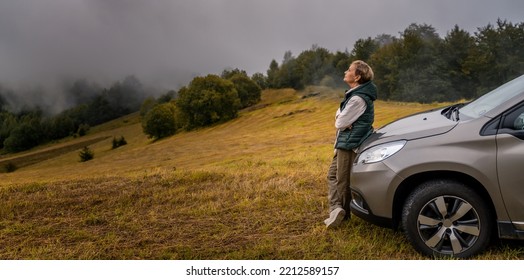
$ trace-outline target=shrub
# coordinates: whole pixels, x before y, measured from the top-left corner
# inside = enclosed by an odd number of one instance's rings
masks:
[[[257,104],[261,99],[261,89],[256,82],[249,78],[248,76],[240,74],[236,74],[229,79],[234,85],[241,103],[241,108],[245,108]]]
[[[147,97],[142,103],[140,110],[140,117],[143,118],[147,115],[147,113],[151,111],[154,107],[158,105],[158,102],[152,97]]]
[[[79,154],[80,158],[80,162],[85,162],[90,160],[94,158],[94,152],[89,149],[90,148],[86,146],[81,150]]]
[[[179,90],[179,94],[176,102],[178,110],[179,109],[183,119],[187,122],[187,128],[191,129],[211,125],[220,122],[224,122],[237,117],[238,111],[241,106],[241,102],[239,98],[238,93],[234,85],[231,81],[223,79],[215,75],[209,75],[205,77],[197,77],[192,80],[188,87],[184,87]]]
[[[150,138],[154,138],[158,139],[170,136],[176,133],[178,127],[176,118],[175,116],[176,112],[176,108],[173,103],[169,102],[169,103],[158,104],[147,113],[144,118],[142,122],[143,132]]]
[[[127,144],[127,142],[123,136],[121,136],[118,140],[115,136],[113,139],[112,144],[112,149],[115,149],[119,147]]]
[[[84,123],[80,125],[77,131],[78,136],[85,136],[89,130],[90,128],[90,126],[89,125]]]

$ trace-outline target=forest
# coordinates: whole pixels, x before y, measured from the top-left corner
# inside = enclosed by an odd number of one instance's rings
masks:
[[[430,24],[412,24],[396,36],[386,34],[357,40],[351,50],[331,52],[317,44],[295,56],[289,51],[285,52],[281,63],[272,60],[266,73],[255,73],[249,77],[245,71],[240,69],[226,70],[220,75],[209,74],[203,77],[196,77],[187,85],[177,90],[168,90],[159,96],[152,92],[134,76],[129,76],[106,87],[84,79],[79,79],[64,86],[64,91],[69,107],[60,113],[50,113],[38,106],[20,106],[19,92],[0,84],[0,153],[9,153],[23,151],[44,143],[70,136],[80,137],[88,133],[90,127],[138,111],[143,118],[144,132],[154,138],[161,138],[172,134],[181,129],[192,129],[235,118],[239,110],[255,104],[260,98],[260,91],[269,88],[292,88],[300,90],[309,85],[319,85],[343,89],[343,74],[353,60],[359,59],[368,62],[375,72],[375,82],[379,91],[379,99],[397,101],[426,103],[465,100],[471,100],[504,83],[524,73],[524,23],[513,23],[499,19],[496,23],[480,27],[472,34],[456,26],[442,38]]]
[[[455,25],[442,39],[432,26],[425,24],[412,24],[396,37],[386,34],[357,40],[351,52],[341,52],[331,53],[326,49],[315,46],[295,57],[288,51],[280,64],[273,60],[267,72],[267,86],[274,88],[290,87],[300,89],[311,84],[318,84],[330,86],[342,86],[341,77],[351,61],[358,59],[368,62],[374,71],[380,99],[401,101],[426,103],[475,98],[498,86],[524,73],[524,23],[515,24],[499,19],[495,25],[490,24],[480,28],[473,35]]]

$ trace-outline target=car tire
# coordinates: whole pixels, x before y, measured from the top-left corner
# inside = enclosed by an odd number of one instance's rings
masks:
[[[490,241],[493,224],[490,211],[482,197],[463,184],[455,181],[447,180],[439,180],[437,181],[430,181],[422,184],[411,193],[404,204],[402,215],[402,228],[408,240],[417,251],[425,255],[440,258],[445,257],[468,258],[484,250]]]

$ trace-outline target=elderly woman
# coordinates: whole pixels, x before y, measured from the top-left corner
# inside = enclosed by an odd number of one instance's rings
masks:
[[[377,97],[377,89],[372,80],[374,76],[372,69],[368,64],[360,60],[356,60],[349,65],[349,69],[345,71],[344,82],[347,83],[350,89],[345,93],[345,97],[336,113],[335,125],[337,133],[334,156],[328,172],[328,189],[329,209],[330,215],[324,222],[328,228],[334,228],[339,226],[343,220],[350,218],[350,209],[349,207],[351,199],[350,186],[350,173],[353,162],[356,156],[356,151],[362,142],[372,133],[373,129],[372,125],[374,120],[374,101]]]

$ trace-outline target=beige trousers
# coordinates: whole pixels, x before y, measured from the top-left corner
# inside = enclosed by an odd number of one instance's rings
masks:
[[[332,162],[329,168],[327,177],[328,185],[328,190],[329,210],[330,212],[339,207],[343,208],[346,212],[346,218],[350,218],[350,203],[351,199],[350,184],[350,173],[356,154],[353,150],[349,151],[346,150],[336,149]]]

